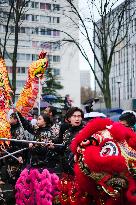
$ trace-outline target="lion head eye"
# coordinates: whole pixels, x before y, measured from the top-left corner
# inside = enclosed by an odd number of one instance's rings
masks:
[[[86,139],[85,140],[81,142],[81,146],[86,146],[90,144],[90,140]]]
[[[94,146],[98,146],[99,145],[98,141],[94,138],[91,137],[90,140],[90,144]]]
[[[105,143],[102,147],[100,153],[101,156],[118,156],[119,154],[119,150],[116,144],[112,141],[109,141]]]
[[[79,144],[84,147],[85,146],[91,145],[94,146],[98,146],[99,144],[97,140],[95,138],[91,137],[88,139],[86,139]]]

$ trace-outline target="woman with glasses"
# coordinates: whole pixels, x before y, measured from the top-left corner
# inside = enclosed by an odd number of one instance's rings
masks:
[[[59,200],[62,205],[67,204],[65,203],[72,204],[73,198],[74,200],[76,199],[72,197],[75,196],[77,189],[76,191],[76,186],[73,168],[74,164],[74,157],[70,149],[70,145],[72,140],[78,132],[82,129],[84,125],[83,121],[84,115],[83,111],[80,108],[76,107],[72,107],[67,111],[66,116],[67,123],[69,123],[68,129],[64,132],[63,136],[60,140],[62,141],[60,142],[64,144],[64,147],[60,156],[61,160],[60,165],[62,165],[62,174],[60,182],[59,190],[60,190],[59,196]],[[71,191],[74,190],[74,193]]]
[[[73,174],[73,156],[70,150],[70,145],[72,140],[77,133],[82,129],[84,125],[83,121],[84,115],[83,111],[80,108],[76,107],[72,107],[67,111],[66,116],[67,121],[69,124],[69,125],[68,129],[64,132],[63,137],[64,150],[63,154],[63,158],[62,163],[63,171],[70,174]]]

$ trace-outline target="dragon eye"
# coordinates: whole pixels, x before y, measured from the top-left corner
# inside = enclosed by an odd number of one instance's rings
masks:
[[[100,144],[98,142],[95,138],[91,137],[88,139],[86,139],[79,144],[82,146],[86,146],[90,145],[97,146]]]
[[[88,139],[84,139],[86,140],[82,141],[81,146],[86,146],[90,144],[90,141]]]
[[[119,154],[119,150],[116,144],[112,141],[109,141],[107,142],[102,146],[100,154],[102,156],[118,156]]]
[[[90,144],[94,146],[98,146],[99,144],[97,140],[95,138],[91,137],[90,140]]]

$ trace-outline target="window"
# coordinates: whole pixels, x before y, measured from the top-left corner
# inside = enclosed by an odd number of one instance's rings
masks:
[[[11,13],[10,15],[10,19],[14,19],[15,15],[14,17],[14,13]]]
[[[30,34],[30,29],[31,28],[27,27],[25,29],[26,34]]]
[[[53,56],[53,62],[60,62],[60,56]]]
[[[32,0],[31,5],[31,7],[34,8],[39,8],[39,2],[33,2]]]
[[[30,54],[26,54],[26,60],[30,60]]]
[[[4,18],[8,18],[8,14],[9,16],[8,12],[3,12],[3,16]]]
[[[17,67],[16,69],[16,73],[20,73],[20,67]]]
[[[51,35],[51,29],[43,29],[45,28],[41,29],[41,35]]]
[[[22,14],[21,16],[21,20],[26,20],[26,18],[25,14]]]
[[[12,67],[11,66],[7,66],[7,69],[8,73],[12,73]]]
[[[6,26],[3,25],[3,32],[6,32]]]
[[[35,61],[38,59],[38,55],[36,54],[32,54],[32,60]]]
[[[32,21],[39,21],[39,16],[37,15],[32,15]]]
[[[51,17],[49,16],[40,16],[40,22],[52,23],[51,22]]]
[[[60,5],[58,4],[53,4],[53,11],[59,11],[60,9]]]
[[[35,33],[38,34],[39,33],[39,29],[37,28],[35,28]]]
[[[51,17],[50,16],[46,16],[46,21],[47,23],[51,23]]]
[[[51,29],[47,29],[47,30],[46,34],[49,35],[51,35]]]
[[[25,54],[18,53],[17,56],[17,60],[27,60],[25,58]]]
[[[45,11],[46,5],[45,3],[44,3],[40,3],[40,9],[44,9]]]
[[[25,33],[25,27],[21,27],[20,30],[21,33]]]
[[[10,53],[8,57],[8,55],[5,51],[5,56],[4,57],[5,59],[9,59]]]
[[[17,80],[16,83],[17,88],[21,87],[22,89],[23,85],[24,87],[25,81],[21,80]]]
[[[20,70],[22,74],[25,74],[26,72],[25,67],[21,67],[21,70]]]
[[[26,20],[30,21],[31,19],[31,15],[27,14],[26,15]]]
[[[25,7],[29,7],[29,2],[25,2]]]
[[[46,4],[46,8],[45,6],[46,10],[51,10],[51,4],[47,3]]]
[[[58,69],[54,68],[53,71],[55,76],[56,76],[60,75],[60,69]]]
[[[10,32],[13,33],[14,33],[14,26],[10,26]]]
[[[39,29],[37,28],[32,28],[31,33],[34,34],[38,34],[39,33]]]
[[[46,30],[45,29],[41,29],[40,33],[41,35],[45,35]]]
[[[38,47],[38,42],[36,41],[32,41],[32,47],[34,48]]]
[[[47,55],[47,57],[50,63],[51,60],[52,62],[52,57],[54,56],[50,55]]]
[[[60,23],[60,18],[58,17],[53,17],[53,23]]]
[[[53,36],[60,36],[60,31],[57,30],[53,30]]]
[[[40,22],[45,22],[45,16],[40,16]]]

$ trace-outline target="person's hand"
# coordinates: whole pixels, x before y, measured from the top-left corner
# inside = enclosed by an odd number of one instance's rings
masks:
[[[29,148],[32,148],[33,147],[33,143],[29,143]]]
[[[20,155],[20,157],[18,157],[18,162],[21,164],[23,164],[23,159]]]

